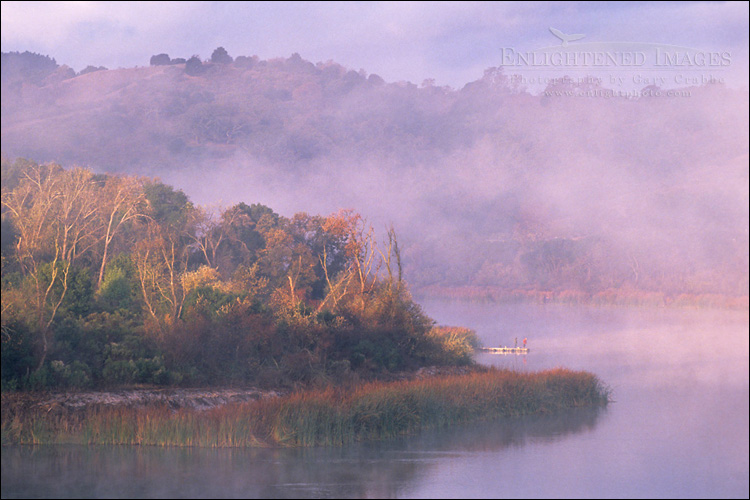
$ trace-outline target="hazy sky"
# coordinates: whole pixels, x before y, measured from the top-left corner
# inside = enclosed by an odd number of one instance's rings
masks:
[[[313,62],[333,60],[349,68],[378,74],[388,81],[406,80],[419,84],[432,77],[436,84],[458,88],[481,77],[485,68],[501,65],[501,47],[527,51],[561,43],[549,31],[550,26],[570,34],[586,34],[585,42],[607,42],[618,41],[678,45],[702,50],[731,53],[731,71],[726,71],[727,83],[747,88],[749,10],[747,2],[417,2],[329,2],[28,2],[2,1],[2,51],[29,51],[48,55],[78,71],[89,65],[117,68],[148,65],[151,55],[161,53],[188,58],[194,53],[207,60],[215,48],[223,45],[231,55],[258,55],[261,59],[288,57],[294,52]]]

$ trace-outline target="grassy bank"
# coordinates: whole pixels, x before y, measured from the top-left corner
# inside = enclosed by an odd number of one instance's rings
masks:
[[[130,408],[92,407],[76,411],[57,409],[23,409],[4,404],[2,411],[2,444],[111,444],[212,447],[340,445],[368,439],[383,439],[424,429],[483,419],[552,412],[571,407],[607,404],[609,392],[593,374],[560,369],[533,373],[522,373],[504,370],[489,369],[482,372],[389,383],[370,383],[348,389],[341,388],[301,392],[282,397],[200,411],[183,409],[175,411],[163,406],[142,409]]]

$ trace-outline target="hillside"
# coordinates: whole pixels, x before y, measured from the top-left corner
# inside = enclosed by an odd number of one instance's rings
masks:
[[[345,206],[369,215],[378,227],[392,221],[401,235],[406,278],[418,288],[498,289],[509,292],[569,291],[587,297],[610,290],[659,293],[672,297],[683,293],[746,296],[748,288],[748,93],[714,85],[686,88],[680,97],[596,98],[565,96],[565,92],[591,89],[568,84],[548,87],[547,94],[533,95],[516,86],[504,71],[490,67],[482,78],[459,89],[404,82],[388,83],[376,75],[350,70],[332,62],[314,64],[294,55],[285,59],[262,60],[244,56],[225,63],[204,62],[196,71],[186,71],[186,63],[74,73],[50,59],[24,66],[22,54],[3,54],[2,103],[2,155],[90,167],[97,171],[157,176],[185,191],[196,202],[228,205],[243,200],[267,203],[286,215],[302,210],[331,213]]]

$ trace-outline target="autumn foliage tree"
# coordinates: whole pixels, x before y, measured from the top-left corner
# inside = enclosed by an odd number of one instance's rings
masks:
[[[357,376],[376,376],[384,371],[413,368],[432,360],[449,359],[428,334],[433,324],[413,301],[402,278],[400,252],[393,227],[380,243],[373,228],[360,214],[347,209],[326,217],[301,213],[286,218],[265,205],[240,203],[223,210],[194,206],[184,193],[156,180],[96,174],[84,169],[22,163],[13,168],[3,163],[3,256],[3,325],[4,381],[19,387],[58,387],[135,383],[236,383],[295,384]],[[28,351],[32,348],[34,374],[22,373]]]

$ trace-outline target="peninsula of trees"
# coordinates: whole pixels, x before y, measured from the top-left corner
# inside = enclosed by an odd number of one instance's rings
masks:
[[[474,333],[460,328],[438,328],[413,301],[403,280],[400,250],[393,227],[380,237],[361,215],[348,209],[326,216],[299,213],[287,219],[265,205],[240,203],[216,212],[193,204],[184,193],[155,179],[94,173],[84,168],[65,169],[57,165],[2,159],[2,381],[4,389],[96,388],[127,384],[188,385],[249,385],[286,387],[372,379],[429,365],[470,365]]]

